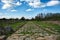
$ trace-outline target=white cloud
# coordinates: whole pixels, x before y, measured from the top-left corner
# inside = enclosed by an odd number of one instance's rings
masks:
[[[6,3],[8,4],[4,4],[2,8],[3,9],[7,9],[13,6],[12,4]]]
[[[19,1],[24,1],[27,2],[30,7],[36,8],[40,8],[48,6],[52,6],[56,5],[60,3],[58,0],[52,0],[47,3],[43,3],[39,0],[21,0]],[[4,4],[2,7],[2,9],[6,9],[13,8],[13,7],[22,5],[22,3],[18,1],[19,2],[16,2],[14,3],[15,0],[1,0]]]
[[[17,2],[16,5],[18,5],[18,6],[22,4],[23,3]]]
[[[34,0],[32,1],[31,1],[28,3],[31,7],[38,8],[40,7],[42,3],[41,4],[40,0]]]
[[[28,3],[28,5],[34,8],[39,8],[47,6],[39,0],[21,0],[19,1],[24,1]]]
[[[31,2],[30,1],[29,5],[35,8],[36,8],[40,7],[41,3],[39,2],[33,2],[35,3]]]
[[[15,0],[0,0],[4,3],[11,3]]]
[[[11,7],[12,7],[13,0],[2,0],[0,1],[4,3],[4,6],[3,4],[2,9],[7,9]]]
[[[28,3],[28,5],[35,8],[39,8],[40,7],[42,3],[41,4],[40,0],[21,0],[19,1],[24,1]]]
[[[19,6],[23,3],[19,2],[15,3],[14,1],[16,0],[2,0],[0,1],[4,3],[4,6],[3,4],[2,9],[7,9],[17,6]]]
[[[56,5],[60,3],[59,1],[51,1],[47,3],[47,6],[52,6]]]
[[[17,10],[11,10],[11,12],[17,12]]]
[[[31,2],[35,0],[33,0],[20,0],[20,1]]]
[[[28,9],[25,11],[29,12],[33,10],[32,9]]]
[[[34,8],[40,8],[48,6],[53,6],[59,4],[59,1],[57,0],[52,0],[47,3],[43,3],[39,0],[21,0],[19,1],[24,1],[28,3],[29,5],[30,6]]]

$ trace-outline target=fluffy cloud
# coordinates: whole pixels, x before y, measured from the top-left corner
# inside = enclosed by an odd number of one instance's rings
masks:
[[[4,4],[2,8],[2,9],[6,9],[11,8],[15,6],[19,6],[23,3],[17,2],[15,4],[14,0],[2,0],[0,1],[4,3]]]
[[[36,8],[40,7],[41,3],[42,2],[31,2],[28,4],[32,7]]]
[[[52,6],[56,5],[60,3],[58,0],[52,0],[46,3],[42,3],[41,0],[21,0],[19,1],[23,1],[27,2],[30,7],[36,8],[40,8],[48,6]],[[16,0],[2,0],[0,1],[4,3],[4,4],[2,8],[3,9],[13,8],[12,7],[23,5],[22,4],[21,2],[13,2]]]
[[[14,2],[14,0],[0,0],[4,3],[10,3]]]
[[[41,0],[21,0],[19,1],[24,1],[28,3],[29,6],[36,8],[40,8],[48,6],[53,6],[59,4],[59,1],[57,0],[52,0],[46,3],[42,3]]]
[[[12,7],[14,5],[7,3],[9,4],[4,4],[2,8],[2,9],[6,9]]]
[[[29,3],[29,5],[35,8],[37,8],[41,7],[39,8],[49,6],[54,6],[60,3],[58,0],[52,0],[46,3],[42,3],[39,1],[34,0],[33,2]]]
[[[21,1],[30,2],[35,0],[19,0]]]
[[[60,3],[59,1],[51,1],[47,3],[47,6],[52,6],[56,5]]]
[[[23,3],[17,2],[16,5],[18,6],[22,4]]]
[[[11,10],[11,12],[17,12],[17,10]]]
[[[32,9],[28,9],[25,11],[29,12],[33,10]]]
[[[35,8],[38,8],[43,4],[39,1],[41,0],[24,0],[29,3],[28,4],[28,5]]]

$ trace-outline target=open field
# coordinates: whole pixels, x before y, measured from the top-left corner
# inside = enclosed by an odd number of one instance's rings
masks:
[[[0,40],[60,40],[60,0],[0,0]]]
[[[60,40],[60,25],[55,23],[54,23],[55,21],[52,22],[52,21],[14,21],[14,22],[12,22],[10,21],[10,22],[5,22],[3,23],[3,21],[0,24],[2,24],[2,25],[0,25],[1,26],[5,28],[8,28],[4,30],[7,30],[5,33],[7,33],[7,34],[3,34],[3,35],[8,36],[6,40]],[[12,29],[13,31],[10,30],[9,29]],[[11,32],[13,32],[11,33]],[[6,26],[7,25],[7,26]],[[11,28],[10,28],[11,27]],[[9,30],[9,31],[8,31]],[[3,32],[2,32],[3,33]]]
[[[0,20],[0,35],[5,35],[7,38],[9,36],[20,28],[27,22],[25,21],[18,21],[14,20],[16,21],[12,20],[7,20],[9,21],[4,20]]]
[[[54,21],[39,21],[41,22],[36,21],[35,23],[43,28],[46,28],[56,32],[60,33],[60,25],[58,24]]]
[[[13,34],[7,38],[7,40],[56,40],[58,35],[60,35],[58,31],[55,31],[54,27],[55,28],[53,24],[51,26],[53,26],[53,28],[50,28],[50,26],[46,24],[46,27],[44,23],[40,21],[40,22],[37,21],[37,22],[36,21],[30,21],[25,24],[22,28],[21,28]],[[42,25],[43,23],[44,25]],[[41,25],[40,27],[39,25]],[[48,28],[47,26],[49,26]],[[37,25],[37,24],[39,24]],[[40,24],[41,23],[41,24]],[[58,25],[57,26],[58,26]],[[54,39],[53,39],[54,38]]]

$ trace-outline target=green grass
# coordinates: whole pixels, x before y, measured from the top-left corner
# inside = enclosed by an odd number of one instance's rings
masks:
[[[28,34],[33,34],[33,32],[27,32],[23,31],[23,32],[18,33],[21,34],[25,34],[23,35]]]
[[[40,21],[36,21],[34,22],[44,28],[50,28],[55,30],[53,31],[58,30],[56,31],[60,33],[60,25],[47,22]]]
[[[19,21],[14,23],[10,22],[11,23],[7,22],[0,22],[0,26],[4,27],[9,26],[10,26],[15,30],[20,26],[21,26],[27,22],[25,21]]]
[[[5,28],[6,27],[11,27],[12,28],[14,32],[10,31],[11,32],[4,32],[7,34],[5,34],[7,38],[9,36],[20,28],[27,22],[25,21],[18,21],[13,23],[11,22],[0,22],[0,26]],[[7,29],[7,31],[8,31],[8,30]]]
[[[18,23],[11,24],[11,26],[15,31],[17,29],[25,23],[23,22],[16,22]]]

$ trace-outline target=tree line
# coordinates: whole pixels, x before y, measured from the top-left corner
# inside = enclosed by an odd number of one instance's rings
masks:
[[[45,14],[42,13],[38,14],[36,17],[35,15],[35,20],[47,21],[57,21],[55,20],[59,21],[60,19],[60,13],[49,13]]]
[[[35,18],[27,19],[24,17],[19,18],[21,19],[17,18],[16,19],[12,18],[8,19],[4,18],[0,19],[3,20],[14,20],[12,21],[16,20],[14,21],[23,20],[27,20],[27,21],[32,20],[36,20],[40,21],[38,20],[43,21],[52,21],[50,20],[55,21],[57,20],[60,21],[60,13],[49,13],[43,14],[45,13],[40,13],[36,15]]]
[[[14,30],[9,26],[5,27],[2,25],[3,23],[6,24],[12,24],[16,22],[23,21],[35,21],[33,20],[42,21],[57,21],[55,20],[60,21],[60,13],[51,13],[43,14],[45,13],[40,13],[36,15],[35,18],[27,19],[24,17],[19,18],[21,19],[15,18],[17,19],[12,18],[8,19],[4,18],[0,19],[0,35],[7,35],[8,33],[8,35],[14,32]]]

